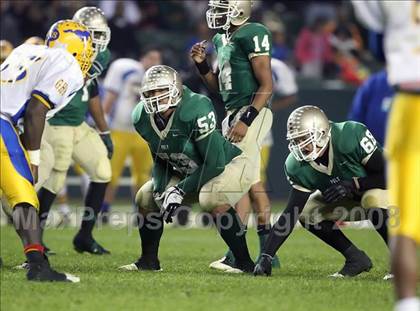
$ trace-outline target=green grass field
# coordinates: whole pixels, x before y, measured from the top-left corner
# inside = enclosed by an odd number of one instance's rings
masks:
[[[137,231],[129,232],[125,229],[104,228],[96,232],[97,240],[112,251],[111,255],[101,257],[77,254],[71,247],[71,241],[76,229],[48,230],[46,236],[47,244],[59,254],[50,257],[53,265],[57,270],[73,273],[81,277],[81,284],[30,283],[25,280],[25,272],[11,269],[24,259],[20,242],[12,227],[4,225],[1,229],[1,254],[4,264],[1,270],[1,310],[182,310],[380,310],[390,310],[393,304],[392,283],[381,280],[388,270],[388,251],[373,230],[345,230],[358,246],[366,251],[373,260],[374,269],[354,279],[331,279],[326,277],[340,268],[343,263],[343,258],[302,229],[296,230],[279,252],[282,262],[282,268],[275,271],[271,278],[257,278],[247,275],[229,275],[207,269],[208,264],[222,255],[226,248],[214,229],[181,229],[167,228],[162,239],[160,257],[163,272],[118,272],[116,267],[133,262],[139,255],[139,239]],[[248,241],[253,254],[257,253],[257,240],[255,231],[248,232]]]

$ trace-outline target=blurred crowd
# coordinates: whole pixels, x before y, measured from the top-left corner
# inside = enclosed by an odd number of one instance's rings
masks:
[[[100,0],[63,1],[59,0],[25,0],[13,1],[1,0],[0,38],[8,40],[15,46],[20,44],[25,39],[32,36],[44,37],[51,24],[57,20],[71,18],[76,10],[83,6],[92,5],[100,7],[104,12],[108,20],[112,35],[109,47],[114,58],[129,57],[137,59],[142,50],[152,46],[161,48],[166,63],[187,73],[191,66],[188,51],[195,42],[203,40],[210,40],[213,34],[206,25],[205,14],[208,0],[183,0],[140,1],[128,0],[122,1]],[[254,2],[253,20],[264,23],[273,33],[273,56],[285,62],[295,69],[300,77],[311,78],[340,79],[348,84],[359,85],[368,76],[371,59],[363,43],[363,37],[367,35],[356,24],[349,1],[297,1],[291,0],[283,1],[266,0]]]

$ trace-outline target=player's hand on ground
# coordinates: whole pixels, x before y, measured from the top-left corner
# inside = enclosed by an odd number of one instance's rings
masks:
[[[172,216],[173,218],[175,212],[181,205],[185,194],[184,191],[176,186],[173,186],[169,188],[162,194],[163,197],[163,201],[161,209],[161,215],[163,216],[163,220],[167,223],[172,223]]]
[[[114,151],[114,148],[110,133],[111,132],[104,132],[99,134],[106,148],[108,153],[107,155],[109,159],[111,159]]]
[[[201,63],[205,61],[206,57],[206,40],[203,41],[195,44],[194,44],[192,48],[191,47],[190,55],[194,62],[199,63]]]
[[[228,133],[227,137],[230,142],[234,143],[238,143],[242,141],[246,134],[248,129],[248,126],[243,122],[239,120],[228,132]]]
[[[33,178],[34,183],[35,185],[38,181],[38,166],[36,165],[30,164],[30,166]]]
[[[335,203],[341,201],[339,200],[348,199],[353,199],[356,191],[356,187],[354,181],[352,180],[343,180],[338,183],[331,186],[323,193],[324,199],[325,199],[327,203]]]

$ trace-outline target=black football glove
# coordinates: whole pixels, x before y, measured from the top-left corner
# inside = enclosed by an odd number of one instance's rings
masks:
[[[114,148],[110,133],[108,130],[107,132],[103,132],[99,134],[106,148],[108,153],[107,156],[110,160],[111,159],[113,154]]]
[[[262,254],[255,266],[253,274],[255,275],[253,276],[271,276],[272,270],[272,259],[274,258],[267,254]]]
[[[341,201],[339,200],[348,199],[354,199],[356,195],[357,189],[355,184],[353,180],[343,180],[329,187],[323,194],[324,199],[328,203],[335,203]]]
[[[163,220],[167,223],[172,223],[172,217],[173,217],[176,210],[181,206],[185,192],[177,186],[175,186],[168,188],[158,199],[163,199],[163,202],[161,208],[161,214],[163,218]]]

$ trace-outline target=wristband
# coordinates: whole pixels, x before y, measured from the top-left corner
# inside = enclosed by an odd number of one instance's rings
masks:
[[[40,149],[36,150],[27,150],[30,162],[30,164],[37,166],[39,166],[40,162]]]
[[[240,120],[241,121],[247,125],[249,127],[257,116],[258,116],[259,112],[256,108],[251,105],[250,105],[245,112],[241,115]]]
[[[107,130],[102,132],[100,131],[97,133],[100,135],[109,135],[110,134],[110,130]]]
[[[200,75],[204,76],[208,73],[210,72],[210,68],[206,60],[200,63],[195,62],[195,64],[200,74]]]

